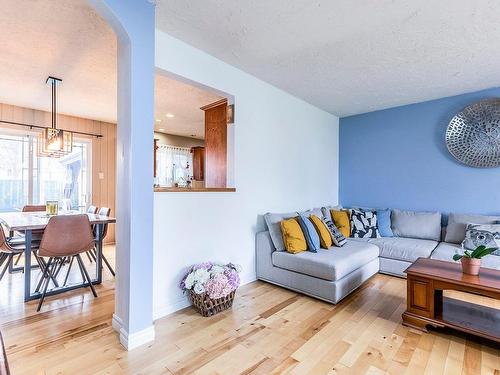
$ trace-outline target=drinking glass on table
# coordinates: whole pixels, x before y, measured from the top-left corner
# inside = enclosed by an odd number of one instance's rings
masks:
[[[46,214],[49,216],[57,215],[58,211],[58,201],[46,201]]]

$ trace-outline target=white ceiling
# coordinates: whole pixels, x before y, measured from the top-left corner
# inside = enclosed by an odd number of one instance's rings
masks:
[[[199,108],[222,99],[222,97],[205,89],[200,88],[190,84],[185,83],[157,73],[155,83],[155,130],[161,132],[171,134],[191,137],[200,139],[204,139],[204,112]],[[175,117],[167,117],[167,115],[172,115]]]
[[[468,92],[500,85],[500,0],[357,0],[316,1],[310,0],[206,0],[202,1],[160,0],[157,7],[157,27],[174,36],[332,113],[343,116]]]
[[[157,7],[157,27],[301,98],[332,113],[342,116],[457,94],[500,85],[500,26],[500,2],[484,0],[368,0],[348,1],[274,0],[270,2],[251,0],[206,0],[199,2],[180,0],[160,0]],[[0,102],[46,110],[50,110],[50,90],[44,79],[50,74],[64,79],[59,91],[59,112],[110,122],[116,122],[116,39],[112,30],[83,0],[0,0]],[[190,94],[188,89],[169,90],[166,84],[158,84],[156,113],[160,118],[164,112],[178,113],[164,129],[183,135],[199,134],[199,120],[191,119],[183,113],[190,99],[181,97],[180,93]],[[189,119],[188,130],[182,133],[182,118]],[[175,98],[162,97],[173,92]]]
[[[112,122],[116,122],[116,38],[111,28],[82,0],[0,0],[0,102],[50,111],[51,104],[50,87],[44,84],[46,77],[51,75],[64,79],[58,90],[58,112]]]
[[[116,122],[116,37],[112,30],[84,0],[0,0],[0,84],[0,103],[4,103],[50,111],[51,102],[50,87],[45,84],[46,76],[51,75],[64,79],[58,90],[58,112],[81,117],[111,122]],[[156,74],[155,109],[157,118],[162,122],[155,122],[155,130],[161,129],[172,134],[204,138],[204,117],[200,107],[220,99],[221,97],[208,91]],[[175,114],[173,118],[166,118],[167,113]]]

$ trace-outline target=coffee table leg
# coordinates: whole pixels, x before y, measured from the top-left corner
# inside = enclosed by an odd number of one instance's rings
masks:
[[[434,318],[442,319],[443,307],[443,290],[434,290],[434,315],[433,313]]]

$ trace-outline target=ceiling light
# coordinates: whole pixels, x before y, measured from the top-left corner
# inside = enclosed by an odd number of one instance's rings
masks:
[[[160,128],[159,131],[164,131],[164,129],[162,128]]]
[[[156,122],[160,123],[161,121],[161,119],[156,119]]]
[[[37,156],[42,157],[53,157],[58,158],[72,152],[73,133],[57,129],[57,85],[63,80],[50,76],[46,79],[46,83],[51,85],[52,95],[52,108],[51,112],[52,116],[51,128],[43,129],[42,133],[38,136],[37,143]]]
[[[174,114],[170,113],[168,113],[167,112],[166,117],[171,118],[175,117]]]

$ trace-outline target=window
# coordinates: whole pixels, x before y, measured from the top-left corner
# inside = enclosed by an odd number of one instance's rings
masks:
[[[91,179],[90,170],[90,158],[91,146],[89,141],[75,139],[73,143],[73,153],[60,158],[40,158],[36,156],[36,134],[22,135],[12,133],[0,134],[0,211],[10,211],[22,208],[25,204],[44,204],[46,200],[58,200],[63,208],[70,209],[84,208],[90,200]]]
[[[166,186],[171,187],[177,185],[184,188],[190,180],[191,181],[193,174],[193,160],[191,150],[190,148],[178,147],[167,145],[159,145],[157,152],[157,184],[161,186]]]

